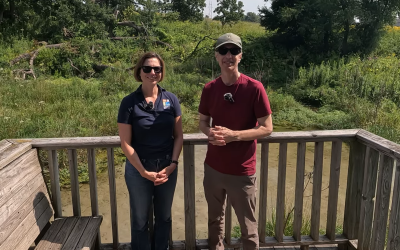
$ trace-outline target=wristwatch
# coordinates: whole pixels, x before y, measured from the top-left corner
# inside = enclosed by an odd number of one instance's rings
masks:
[[[171,164],[174,163],[178,166],[179,162],[176,160],[171,160]]]

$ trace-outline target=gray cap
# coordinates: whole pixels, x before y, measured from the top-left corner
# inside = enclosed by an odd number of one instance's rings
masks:
[[[240,48],[242,48],[242,43],[240,37],[232,33],[226,33],[218,38],[217,41],[215,45],[215,49],[216,49],[221,46],[225,44],[233,44],[239,47]]]

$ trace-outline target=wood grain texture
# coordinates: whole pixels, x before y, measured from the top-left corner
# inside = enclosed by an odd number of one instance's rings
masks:
[[[57,151],[55,150],[49,150],[48,153],[49,168],[50,180],[51,184],[50,187],[51,193],[51,197],[53,208],[55,212],[55,218],[63,217],[62,216],[61,194],[60,189],[59,173],[58,158]]]
[[[301,233],[303,213],[303,203],[304,181],[305,165],[306,147],[306,143],[302,142],[303,143],[298,143],[297,148],[297,161],[296,172],[295,203],[294,212],[293,233],[293,237],[297,240],[301,241]]]
[[[362,197],[361,196],[363,185],[364,170],[366,147],[365,145],[356,140],[352,140],[350,143],[350,151],[348,173],[347,185],[346,192],[345,207],[343,227],[343,232],[350,240],[358,238],[358,233],[360,217],[361,201]]]
[[[316,241],[318,241],[319,235],[320,221],[321,199],[322,181],[323,159],[324,142],[316,142],[315,145],[314,159],[313,180],[312,202],[311,215],[311,225],[310,234],[312,238]]]
[[[231,244],[231,240],[232,222],[232,206],[228,195],[226,202],[225,219],[225,241],[228,246]]]
[[[115,165],[114,162],[114,149],[112,148],[107,148],[108,169],[109,187],[110,196],[111,216],[111,220],[113,240],[113,244],[115,249],[117,248],[119,243],[118,222],[117,202],[116,187]]]
[[[30,150],[32,147],[31,143],[23,143],[19,144],[14,144],[7,147],[4,150],[0,151],[0,169],[4,168],[5,167],[10,163],[22,155],[26,152]]]
[[[259,175],[260,180],[259,213],[258,228],[259,236],[261,243],[265,239],[266,233],[266,226],[267,200],[268,178],[268,170],[269,148],[269,143],[262,143],[261,148],[261,156],[260,177]]]
[[[379,162],[379,152],[372,148],[368,147],[366,151],[366,156],[364,171],[364,177],[362,193],[362,197],[360,213],[360,225],[358,237],[358,248],[363,250],[367,250],[371,249],[371,239],[373,216],[374,208],[377,177]]]
[[[22,205],[17,208],[19,209],[15,211],[9,216],[3,218],[6,218],[3,223],[0,224],[0,245],[8,238],[21,223],[36,207],[35,213],[40,213],[39,209],[43,210],[47,209],[46,204],[48,207],[50,206],[46,188],[44,188],[41,185],[38,189],[23,201]],[[28,190],[20,190],[23,192],[28,192]],[[41,202],[41,206],[36,206]],[[47,204],[45,200],[42,199],[47,199]]]
[[[369,132],[364,130],[358,130],[360,131],[356,134],[356,138],[357,138],[363,143],[391,157],[400,158],[400,145]]]
[[[396,159],[396,168],[394,184],[392,200],[392,204],[390,212],[389,227],[388,241],[387,246],[387,250],[399,250],[400,248],[400,159]]]
[[[72,149],[68,150],[68,156],[70,175],[71,193],[72,199],[73,211],[73,215],[76,216],[80,216],[81,214],[80,198],[79,185],[78,172],[77,153],[76,149]]]
[[[385,247],[386,230],[389,208],[390,197],[392,180],[393,169],[394,165],[394,161],[391,157],[381,154],[380,157],[380,169],[378,177],[378,183],[377,187],[375,209],[373,227],[372,235],[372,239],[371,249],[376,250],[383,250]]]
[[[120,141],[119,136],[105,136],[103,137],[81,137],[59,138],[34,139],[14,140],[8,140],[11,142],[28,142],[32,143],[32,147],[49,150],[62,149],[93,148],[97,148],[120,147]],[[357,129],[350,129],[346,130],[327,130],[307,131],[285,132],[274,132],[269,136],[258,140],[259,143],[266,142],[274,143],[287,142],[306,142],[325,141],[340,140],[348,138],[353,138],[360,131]],[[209,143],[207,137],[201,133],[194,134],[184,134],[184,144],[200,145]]]
[[[339,184],[341,163],[342,147],[342,142],[332,142],[331,160],[330,169],[329,192],[327,218],[327,222],[326,231],[327,237],[333,240],[335,239],[337,215],[338,196],[339,192]]]
[[[196,246],[196,229],[195,206],[195,170],[194,145],[183,145],[184,169],[184,192],[185,214],[185,246],[187,250],[195,250]]]
[[[281,143],[279,147],[279,153],[278,174],[277,195],[276,212],[275,238],[280,242],[283,241],[285,217],[285,192],[286,178],[287,156],[287,143]]]

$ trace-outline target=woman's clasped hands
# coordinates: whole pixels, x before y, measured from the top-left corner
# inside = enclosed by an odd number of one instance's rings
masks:
[[[142,175],[142,177],[143,177],[153,182],[155,186],[161,185],[162,184],[168,181],[168,176],[172,173],[175,168],[176,167],[170,166],[169,166],[158,172],[159,173],[155,172],[144,171]]]

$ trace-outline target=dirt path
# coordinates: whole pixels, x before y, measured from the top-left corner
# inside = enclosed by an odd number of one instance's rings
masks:
[[[206,238],[207,234],[207,209],[202,187],[203,171],[203,163],[206,151],[206,146],[195,146],[195,176],[196,224],[197,238]],[[119,237],[120,242],[130,242],[129,206],[128,192],[125,185],[123,165],[116,166],[116,182],[118,209]],[[100,213],[105,217],[101,226],[102,243],[108,243],[112,241],[108,178],[107,173],[98,176],[98,198]],[[183,169],[180,165],[178,176],[178,181],[173,206],[173,240],[184,240],[184,194]],[[278,168],[278,144],[271,144],[269,154],[268,192],[267,211],[267,220],[271,220],[271,212],[274,210],[276,202]],[[286,182],[286,203],[288,211],[292,208],[294,203],[297,145],[293,143],[288,145],[287,177]],[[324,156],[321,213],[321,228],[324,229],[326,225],[329,179],[329,174],[331,143],[325,143]],[[342,162],[341,167],[338,210],[338,222],[343,222],[344,202],[346,187],[347,171],[349,150],[347,146],[343,144]],[[89,186],[85,184],[80,186],[82,215],[91,215]],[[62,190],[63,215],[72,215],[71,194],[69,190]],[[314,160],[314,143],[307,143],[306,162],[306,173],[312,171]],[[311,208],[312,181],[311,179],[304,193],[304,213],[309,216]],[[260,145],[258,145],[257,173],[260,173],[259,169],[260,161]],[[238,224],[233,212],[233,226]],[[183,163],[183,158],[179,160]]]

